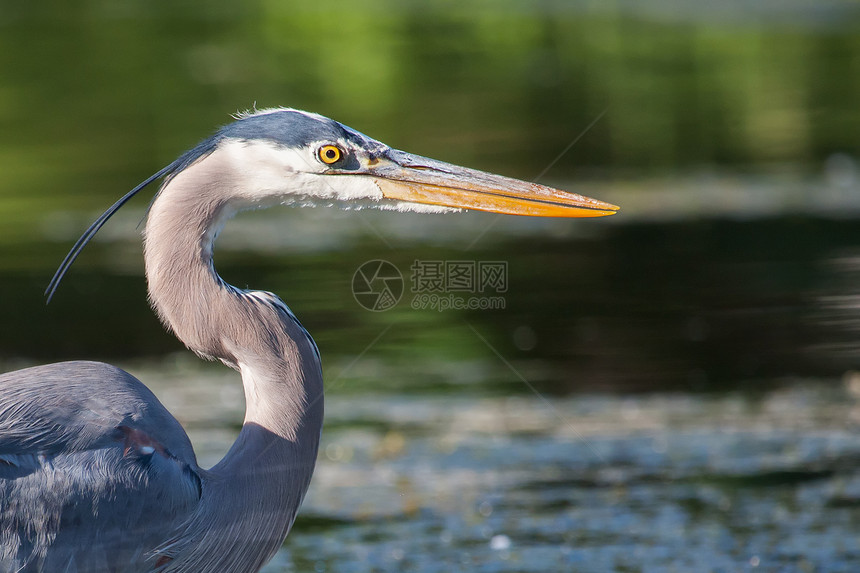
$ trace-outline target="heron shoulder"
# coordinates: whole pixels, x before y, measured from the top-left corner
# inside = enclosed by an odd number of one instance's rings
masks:
[[[128,372],[114,366],[99,362],[78,361],[52,364],[19,370],[0,375],[0,455],[32,453],[49,455],[60,452],[80,451],[113,445],[121,434],[121,427],[131,428],[148,435],[169,449],[176,458],[194,467],[196,462],[192,446],[183,428],[148,388]]]
[[[0,375],[0,570],[16,570],[38,561],[41,570],[60,571],[72,562],[81,570],[123,570],[134,557],[155,549],[166,532],[178,527],[198,506],[203,487],[191,445],[183,429],[143,384],[122,369],[98,362],[67,362],[26,369]],[[2,508],[4,500],[14,504],[14,514]]]

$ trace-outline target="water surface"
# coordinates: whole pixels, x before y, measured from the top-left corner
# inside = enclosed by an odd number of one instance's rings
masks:
[[[738,392],[711,396],[670,393],[630,396],[587,394],[564,398],[511,396],[366,393],[358,396],[334,393],[327,401],[327,416],[318,466],[305,504],[285,546],[265,571],[418,571],[542,572],[549,571],[856,571],[860,565],[860,445],[855,438],[860,417],[860,382],[854,376],[838,386],[814,381],[799,382],[757,397]],[[139,372],[188,427],[202,464],[213,464],[227,448],[242,418],[241,391],[234,376],[173,368]]]

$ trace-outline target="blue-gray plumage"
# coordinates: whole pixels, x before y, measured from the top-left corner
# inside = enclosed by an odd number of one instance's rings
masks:
[[[147,388],[128,373],[103,363],[67,362],[0,374],[0,571],[109,572],[254,572],[267,562],[285,540],[309,484],[316,459],[323,416],[323,386],[319,353],[312,339],[285,304],[273,293],[240,290],[224,282],[213,269],[213,242],[224,223],[239,210],[277,204],[363,206],[418,211],[448,211],[463,208],[526,215],[583,217],[613,214],[618,207],[569,193],[452,165],[398,151],[325,117],[295,110],[277,109],[245,114],[133,189],[101,215],[75,244],[47,288],[49,299],[83,247],[118,209],[150,182],[165,177],[147,216],[144,254],[150,301],[163,323],[197,355],[221,361],[242,373],[247,411],[241,433],[225,457],[211,469],[200,469],[185,431]]]
[[[119,554],[129,563],[144,546],[154,547],[163,541],[162,526],[182,515],[189,515],[201,500],[201,484],[194,453],[184,430],[146,387],[126,372],[109,365],[91,362],[73,362],[32,368],[0,376],[2,407],[0,416],[0,487],[2,535],[0,547],[1,571],[17,570],[26,562],[25,571],[67,571],[69,555],[77,553],[74,564],[80,571],[107,570]],[[103,515],[106,522],[101,529],[75,526],[92,520],[93,515]]]

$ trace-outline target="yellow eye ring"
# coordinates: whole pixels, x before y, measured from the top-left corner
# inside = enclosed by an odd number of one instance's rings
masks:
[[[343,157],[343,151],[338,147],[334,145],[324,145],[319,149],[318,154],[319,159],[325,164],[330,165],[340,161]]]

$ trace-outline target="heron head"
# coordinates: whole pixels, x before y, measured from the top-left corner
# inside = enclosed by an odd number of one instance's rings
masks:
[[[219,131],[215,139],[214,150],[240,171],[244,198],[253,202],[274,201],[303,204],[330,204],[348,208],[372,207],[405,211],[446,211],[466,209],[521,215],[567,217],[596,217],[614,214],[618,206],[548,187],[458,166],[397,150],[326,117],[291,109],[272,109],[243,115]]]
[[[599,217],[613,214],[619,209],[615,205],[548,187],[449,164],[397,150],[326,117],[293,109],[277,108],[244,114],[133,188],[98,217],[71,249],[49,284],[46,293],[49,302],[66,272],[82,250],[114,213],[150,183],[165,177],[160,194],[175,180],[184,178],[192,194],[213,193],[212,201],[222,206],[221,223],[235,211],[279,202],[303,205],[335,205],[347,208],[372,207],[405,211],[439,212],[466,209],[520,215],[563,217]]]

